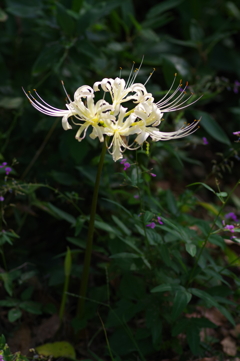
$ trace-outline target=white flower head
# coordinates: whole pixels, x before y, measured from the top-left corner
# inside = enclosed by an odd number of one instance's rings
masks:
[[[83,85],[76,90],[74,94],[74,101],[69,97],[62,81],[62,84],[68,100],[65,110],[59,109],[52,106],[45,102],[34,89],[35,95],[34,97],[31,92],[27,93],[23,90],[34,108],[46,115],[57,117],[62,117],[62,125],[64,130],[72,129],[72,125],[69,122],[69,118],[73,116],[72,123],[79,126],[75,137],[79,142],[86,136],[88,128],[91,127],[90,137],[93,139],[98,138],[100,142],[103,142],[106,136],[111,138],[107,147],[115,162],[123,157],[123,152],[127,149],[134,150],[140,147],[149,137],[154,141],[167,140],[185,137],[197,130],[199,121],[195,121],[185,127],[173,132],[160,132],[159,127],[164,113],[183,109],[195,103],[198,99],[189,104],[188,103],[193,94],[186,97],[185,95],[188,83],[182,88],[181,82],[174,91],[172,90],[176,79],[176,74],[173,82],[169,90],[166,94],[160,101],[154,102],[154,98],[151,93],[148,93],[145,86],[152,75],[151,73],[145,84],[135,83],[136,78],[139,72],[142,62],[139,69],[132,68],[127,82],[120,77],[113,78],[105,78],[102,80],[94,83],[93,88],[87,85]],[[101,90],[104,92],[103,99],[99,100],[95,103],[95,93]],[[128,145],[128,138],[136,135],[131,145]],[[111,101],[107,102],[105,99],[105,93],[109,93]]]

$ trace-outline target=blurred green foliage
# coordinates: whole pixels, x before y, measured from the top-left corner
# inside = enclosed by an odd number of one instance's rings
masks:
[[[184,314],[194,312],[197,305],[218,308],[231,325],[240,316],[236,301],[239,296],[239,281],[235,273],[227,268],[226,262],[235,262],[236,251],[226,247],[223,236],[211,233],[210,224],[221,208],[222,200],[214,180],[215,176],[224,178],[227,193],[239,178],[239,144],[231,133],[240,130],[239,116],[240,64],[240,1],[210,0],[150,0],[143,3],[137,0],[20,0],[0,1],[0,162],[7,162],[14,169],[6,180],[1,168],[1,194],[5,199],[1,204],[3,231],[0,240],[0,248],[3,259],[1,274],[1,306],[5,307],[9,324],[4,322],[3,333],[12,332],[27,312],[39,322],[43,316],[56,313],[59,307],[64,280],[64,262],[67,246],[71,246],[72,266],[70,292],[77,295],[94,181],[101,145],[87,137],[81,144],[74,140],[75,130],[63,131],[60,120],[55,120],[36,111],[26,99],[21,87],[28,91],[36,88],[43,99],[53,106],[64,110],[66,102],[61,79],[71,97],[78,87],[85,84],[92,85],[103,78],[119,76],[119,68],[122,67],[122,76],[127,79],[133,62],[138,66],[145,57],[137,81],[144,83],[154,67],[156,70],[146,86],[158,101],[165,93],[177,72],[179,78],[189,82],[188,91],[203,97],[189,109],[165,116],[163,131],[170,131],[193,119],[201,117],[201,129],[189,138],[165,143],[150,144],[150,157],[144,149],[137,154],[139,169],[133,165],[127,173],[107,155],[101,186],[93,258],[91,285],[88,304],[85,318],[82,323],[74,318],[75,298],[69,298],[67,316],[74,330],[85,329],[89,320],[90,346],[97,340],[90,357],[109,354],[102,335],[98,338],[96,334],[101,326],[96,312],[99,311],[109,335],[109,342],[116,361],[150,357],[167,357],[171,354],[205,356],[214,351],[220,352],[216,342],[200,341],[199,332],[201,328],[216,328],[215,324],[204,318],[185,318]],[[215,192],[201,191],[199,199],[191,190],[185,190],[186,183],[205,182],[207,178]],[[154,220],[160,214],[165,224],[154,229],[144,229],[139,213],[143,210],[145,224]],[[233,194],[230,207],[240,210],[239,196]],[[198,260],[205,238],[219,249],[205,248]],[[186,333],[186,342],[182,347],[178,335]],[[221,213],[214,226],[221,230]],[[135,153],[127,155],[133,164],[136,160]],[[149,173],[153,168],[158,180],[153,180]],[[203,146],[202,137],[207,137],[209,145]],[[140,188],[141,202],[136,196]],[[150,247],[143,242],[147,237]]]

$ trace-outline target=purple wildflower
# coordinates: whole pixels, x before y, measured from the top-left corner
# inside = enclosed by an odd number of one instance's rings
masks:
[[[4,361],[3,355],[0,355],[0,361]]]
[[[240,84],[237,80],[234,82],[234,86],[233,89],[234,93],[236,93],[237,95],[238,91],[238,86],[239,88]]]
[[[6,166],[7,164],[7,162],[3,162],[2,165],[2,166]]]
[[[231,232],[234,232],[234,228],[236,228],[232,225],[226,225],[227,226],[223,227]]]
[[[0,201],[4,201],[4,197],[2,196],[0,196]]]
[[[146,227],[148,227],[152,229],[154,229],[156,225],[154,222],[152,222],[146,225]]]
[[[134,196],[135,199],[139,199],[139,195],[137,194],[135,195]]]
[[[233,132],[234,135],[240,136],[240,131],[235,131],[237,132]]]
[[[153,177],[156,177],[156,174],[152,173],[149,174]]]
[[[5,170],[7,176],[12,170],[10,167],[6,167]]]
[[[127,160],[128,159],[122,159],[120,162],[120,164],[124,164]]]
[[[128,169],[131,165],[127,162],[125,163],[124,164],[124,171]]]
[[[203,137],[202,140],[204,145],[208,145],[209,143],[206,137]]]
[[[160,216],[157,216],[157,221],[160,225],[164,225],[163,224],[162,220]]]
[[[231,218],[234,222],[238,222],[237,216],[232,212],[231,212],[225,215],[226,220],[227,219]]]

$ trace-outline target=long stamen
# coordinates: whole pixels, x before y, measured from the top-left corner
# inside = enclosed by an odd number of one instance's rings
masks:
[[[181,82],[180,84],[175,90],[172,94],[163,101],[163,100],[165,97],[156,103],[157,105],[161,105],[161,106],[169,102],[170,99],[174,98],[177,93],[178,93],[181,88]],[[176,100],[180,98],[181,100],[182,96],[183,98],[185,94],[184,92],[187,87],[187,85],[186,85],[183,90],[183,92],[182,92],[177,96]]]
[[[39,94],[37,93],[36,89],[33,89],[35,93],[43,103],[47,105],[50,109],[51,108],[56,111],[57,111],[61,110],[57,108],[52,106],[43,100]],[[32,95],[32,93],[31,96],[37,103],[37,101]],[[38,102],[40,105],[41,103]]]
[[[135,63],[133,60],[133,64],[129,75],[128,79],[126,83],[126,88],[130,87],[129,86],[130,80],[134,69]]]
[[[63,88],[68,100],[70,101],[68,102],[72,102],[72,101],[69,95],[66,90],[65,85],[64,87],[64,83],[65,82],[61,81]]]
[[[165,95],[160,101],[161,102],[166,98],[171,91],[173,87],[176,80],[177,74],[176,72],[174,75],[174,77],[173,81],[168,91]]]
[[[156,70],[154,67],[153,70],[150,74],[146,81],[145,80],[144,86],[145,86],[152,76],[153,74]]]
[[[162,108],[160,108],[162,112],[164,113],[168,111],[176,111],[181,110],[190,106],[197,102],[203,95],[202,95],[197,99],[189,104],[185,105],[186,106],[181,107],[181,105],[187,102],[192,96],[192,95],[190,96],[183,102],[176,107],[173,106],[166,109],[163,109],[162,111]]]

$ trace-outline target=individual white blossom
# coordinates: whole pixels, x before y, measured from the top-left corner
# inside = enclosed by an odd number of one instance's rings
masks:
[[[198,99],[188,105],[188,103],[193,94],[186,97],[186,91],[188,84],[182,88],[181,82],[173,92],[174,83],[175,85],[176,75],[169,90],[161,100],[155,102],[151,93],[148,93],[144,84],[134,82],[139,71],[138,68],[134,73],[133,68],[127,82],[119,77],[114,79],[110,78],[105,78],[101,81],[94,83],[93,88],[86,85],[79,87],[75,92],[73,101],[66,92],[63,82],[62,84],[68,100],[65,110],[59,109],[52,106],[45,102],[35,90],[35,97],[31,92],[25,93],[32,105],[39,111],[44,114],[55,117],[62,117],[62,125],[64,130],[72,129],[72,125],[69,122],[69,118],[72,117],[71,122],[79,127],[75,137],[79,142],[86,136],[88,128],[91,128],[90,137],[93,139],[98,138],[101,143],[108,137],[110,138],[107,147],[115,162],[123,157],[122,153],[127,149],[134,150],[140,147],[149,137],[154,141],[167,140],[185,137],[197,130],[199,121],[194,122],[173,132],[163,132],[159,130],[163,115],[165,113],[183,109],[195,103]],[[95,93],[101,90],[104,92],[103,99],[94,102]],[[132,144],[128,145],[129,138],[135,135]],[[109,94],[109,102],[105,100],[107,94]]]

